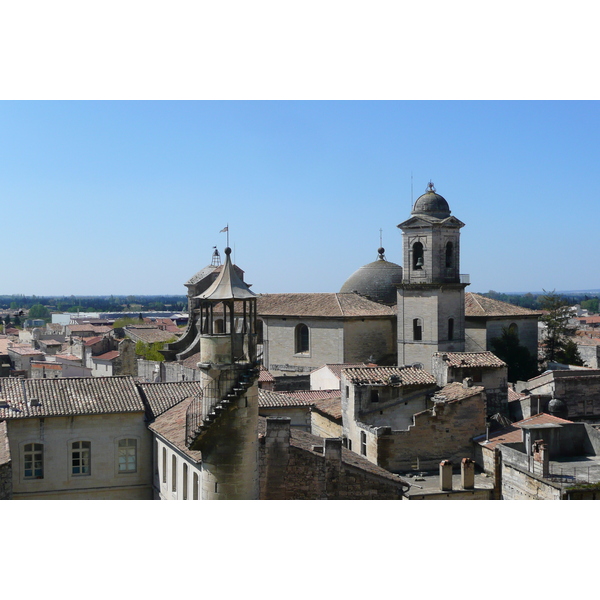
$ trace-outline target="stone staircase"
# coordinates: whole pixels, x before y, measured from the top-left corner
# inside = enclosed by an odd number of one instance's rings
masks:
[[[236,403],[255,382],[259,374],[259,367],[254,364],[248,364],[243,370],[235,372],[230,384],[225,385],[226,392],[217,393],[209,386],[203,391],[202,395],[192,401],[186,412],[186,446],[192,450],[196,450],[201,439],[214,423]]]

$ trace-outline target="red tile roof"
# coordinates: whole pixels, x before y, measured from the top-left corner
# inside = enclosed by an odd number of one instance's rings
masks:
[[[492,352],[485,351],[483,352],[437,352],[432,355],[436,357],[442,357],[449,367],[456,368],[483,367],[494,368],[507,367],[506,363],[495,356]]]
[[[94,356],[93,355],[92,360],[96,360],[111,361],[118,357],[120,353],[118,352],[120,351],[110,351],[101,355]]]
[[[518,317],[533,316],[539,316],[541,312],[528,309],[486,297],[479,294],[469,292],[465,294],[465,313],[466,317],[487,317],[510,316]]]
[[[436,379],[425,370],[412,367],[363,367],[361,368],[351,368],[342,370],[342,374],[352,383],[356,385],[391,385],[397,387],[401,386],[422,385],[432,385],[436,384]]]

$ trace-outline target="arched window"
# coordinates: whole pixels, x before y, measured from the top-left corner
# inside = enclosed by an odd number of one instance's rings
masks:
[[[182,482],[183,489],[182,491],[183,495],[183,499],[186,500],[188,499],[188,467],[187,463],[184,463],[183,466],[183,484]]]
[[[454,251],[453,250],[453,243],[449,241],[446,245],[445,258],[445,264],[446,268],[452,268],[453,266]]]
[[[295,329],[295,353],[309,353],[309,331],[308,327],[304,324],[298,324]]]
[[[413,320],[413,340],[416,341],[421,341],[422,339],[422,320],[418,318],[417,318]]]
[[[162,482],[166,484],[167,480],[167,453],[166,448],[163,447],[162,452]]]
[[[177,459],[175,455],[173,453],[172,458],[172,465],[171,469],[172,483],[171,488],[174,493],[177,491]]]
[[[454,340],[454,319],[449,317],[448,322],[448,340],[450,341]]]
[[[423,256],[424,254],[423,243],[419,242],[414,243],[412,248],[413,252],[413,257],[412,266],[413,270],[420,270],[423,268],[424,260]]]
[[[508,329],[509,333],[516,336],[518,340],[519,336],[519,332],[518,325],[515,323],[511,323],[511,324]]]

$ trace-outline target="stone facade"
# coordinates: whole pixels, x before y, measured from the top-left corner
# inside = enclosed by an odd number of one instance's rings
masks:
[[[0,500],[7,500],[12,499],[12,466],[10,450],[7,433],[7,427],[5,422],[0,422]]]
[[[342,499],[354,500],[363,499],[382,499],[386,500],[401,499],[408,486],[403,480],[374,466],[343,447],[341,438],[323,440],[307,433],[290,429],[289,420],[284,418],[266,420],[259,447],[260,473],[260,498],[281,500]]]
[[[395,431],[388,427],[370,428],[367,432],[367,441],[372,443],[374,455],[378,465],[393,472],[400,472],[415,469],[429,470],[437,467],[441,458],[445,458],[457,464],[464,458],[475,458],[473,438],[485,431],[485,393],[482,387],[469,388],[467,396],[456,400],[436,402],[433,408],[418,413],[413,416],[413,424],[405,430]]]
[[[127,413],[125,414],[83,415],[64,417],[14,419],[7,422],[13,473],[13,499],[152,499],[151,436],[146,426],[144,413]],[[43,478],[27,478],[24,471],[25,446],[32,443],[43,445]],[[90,442],[90,468],[88,474],[74,474],[72,466],[72,444],[81,441]],[[135,469],[130,472],[119,472],[119,441],[125,439],[136,441]]]

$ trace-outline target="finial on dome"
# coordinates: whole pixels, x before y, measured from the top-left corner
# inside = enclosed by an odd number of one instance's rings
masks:
[[[231,253],[231,249],[230,247],[226,247],[224,250],[224,253],[229,256]]]
[[[436,192],[435,186],[434,185],[432,181],[430,180],[429,184],[428,184],[426,192]]]
[[[379,247],[381,248],[378,248],[378,260],[385,260],[385,250],[383,247]]]

